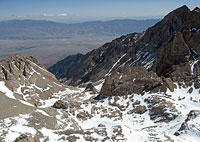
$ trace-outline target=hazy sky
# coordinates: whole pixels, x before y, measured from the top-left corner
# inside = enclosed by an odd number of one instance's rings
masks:
[[[64,21],[71,20],[80,20],[101,19],[128,18],[151,18],[160,17],[165,15],[174,9],[183,5],[187,5],[191,9],[196,7],[200,7],[200,0],[0,0],[0,20],[15,19],[40,19]]]

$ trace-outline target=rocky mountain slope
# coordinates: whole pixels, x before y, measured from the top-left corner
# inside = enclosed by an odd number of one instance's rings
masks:
[[[51,72],[59,79],[65,82],[67,81],[70,85],[84,83],[90,81],[97,81],[104,78],[104,76],[110,72],[111,72],[112,68],[118,64],[123,57],[123,62],[125,58],[124,56],[130,51],[130,47],[134,47],[136,42],[142,35],[143,34],[134,33],[126,36],[123,36],[119,38],[114,40],[110,43],[106,43],[101,47],[90,52],[85,55],[79,54],[72,56],[70,56],[50,67],[49,70]]]
[[[101,81],[95,86],[89,84],[84,88],[74,88],[60,84],[51,73],[45,70],[34,58],[21,55],[16,55],[4,60],[0,61],[1,69],[0,94],[0,141],[5,142],[39,142],[48,141],[52,142],[59,141],[59,142],[66,141],[76,142],[89,141],[109,141],[113,142],[120,141],[125,141],[132,142],[134,137],[134,141],[165,141],[198,142],[200,133],[199,128],[199,110],[200,104],[199,89],[196,89],[194,85],[184,88],[173,82],[169,79],[166,79],[166,83],[171,86],[167,87],[165,92],[154,92],[155,87],[163,81],[153,71],[149,72],[143,67],[130,67],[114,69],[111,75],[106,78],[105,82]],[[107,91],[111,88],[111,92],[105,93],[111,95],[107,98],[98,100],[98,97]],[[107,84],[113,76],[115,79],[119,77],[119,82],[115,86],[111,80],[111,87]],[[130,92],[125,91],[119,87],[122,83]],[[146,82],[153,85],[147,87],[146,88]],[[133,86],[133,91],[128,87],[131,85]],[[129,83],[132,79],[132,84]]]
[[[200,18],[199,7],[191,11],[185,5],[173,11],[166,16],[162,20],[142,34],[135,33],[120,37],[121,38],[116,39],[109,43],[107,43],[101,47],[90,52],[85,55],[80,55],[80,54],[68,57],[49,68],[49,71],[56,75],[57,78],[63,81],[68,81],[69,84],[76,85],[86,82],[90,81],[94,82],[102,79],[111,72],[113,68],[116,68],[120,66],[144,66],[146,69],[154,71],[158,76],[170,77],[171,79],[174,77],[179,78],[183,75],[179,73],[180,67],[184,65],[187,66],[199,57],[200,49],[199,31],[200,27]],[[189,68],[183,71],[191,74],[191,70]]]
[[[199,142],[200,130],[200,95],[199,83],[200,75],[199,46],[199,16],[200,10],[197,8],[190,11],[185,5],[169,14],[160,22],[141,34],[135,33],[120,37],[85,55],[80,54],[68,57],[50,69],[58,77],[63,81],[74,85],[81,84],[77,87],[67,86],[62,84],[49,72],[32,57],[21,55],[16,55],[4,60],[0,61],[0,134],[0,141],[5,142],[41,142],[45,141],[56,142],[68,141],[72,142],[95,141],[118,142],[125,141],[130,142],[134,141],[141,142],[173,141],[180,142]]]
[[[198,142],[200,133],[199,128],[199,121],[200,117],[199,112],[200,103],[199,90],[193,86],[184,88],[173,82],[169,79],[166,79],[167,84],[172,86],[168,86],[166,92],[154,92],[154,86],[163,81],[153,72],[149,72],[143,67],[118,68],[113,70],[111,75],[105,81],[101,81],[95,86],[89,84],[84,88],[74,88],[60,84],[51,73],[45,70],[34,58],[21,55],[16,55],[0,62],[1,68],[0,97],[0,141],[5,142],[41,142],[45,141],[56,142],[69,141],[73,142],[92,141],[110,141],[108,142],[125,141],[129,142],[136,141],[140,142],[147,141],[151,142],[164,141]],[[105,92],[106,88],[114,88],[106,85],[111,77],[120,78],[114,89],[109,92],[110,96],[102,100],[97,98]],[[135,86],[126,96],[127,91],[121,92],[123,90],[118,87],[122,83],[128,90],[130,85]],[[149,88],[144,85],[149,79],[151,80]],[[135,83],[130,84],[130,80]]]
[[[4,93],[8,98],[3,97],[2,99],[0,103],[2,104],[1,108],[5,108],[1,110],[1,118],[5,118],[10,115],[12,116],[12,111],[15,115],[15,113],[12,102],[14,102],[19,105],[22,106],[26,105],[31,108],[32,107],[36,107],[41,105],[44,104],[43,100],[50,98],[53,94],[58,92],[64,90],[64,87],[59,83],[55,77],[55,76],[50,73],[32,57],[21,55],[16,55],[11,57],[4,60],[0,61],[0,83],[1,85],[0,90],[1,94]],[[16,110],[21,111],[25,110],[22,108],[16,108]],[[3,98],[4,98],[10,102],[9,104],[7,101],[3,101]],[[19,113],[18,111],[16,114]]]

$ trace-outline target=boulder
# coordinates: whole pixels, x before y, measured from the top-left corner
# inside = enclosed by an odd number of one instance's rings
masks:
[[[185,121],[187,122],[196,118],[199,116],[200,116],[200,110],[191,110],[188,115],[186,120]]]
[[[83,112],[79,112],[76,117],[79,119],[84,120],[90,119],[92,116],[92,115],[85,111]]]
[[[171,92],[175,91],[173,90],[177,88],[177,87],[174,83],[170,78],[166,78],[165,81],[167,86]]]
[[[156,73],[149,71],[147,71],[144,67],[140,66],[134,67],[128,66],[124,66],[126,67],[120,67],[116,69],[113,70],[110,76],[106,77],[105,81],[100,92],[100,95],[105,96],[122,96],[134,93],[138,94],[142,94],[145,92],[155,92],[159,91],[158,87],[161,86],[162,82],[162,79],[156,75]]]
[[[68,103],[61,100],[57,100],[59,101],[56,101],[52,107],[56,108],[57,109],[66,109],[70,106],[69,105]]]
[[[145,113],[147,110],[145,106],[143,105],[138,105],[140,106],[136,106],[135,110],[134,108],[134,113],[141,114]]]
[[[15,142],[35,142],[33,138],[30,136],[25,135],[27,134],[22,134],[13,141]]]
[[[87,85],[85,89],[85,91],[90,91],[95,94],[99,91],[94,87],[95,86],[91,83],[87,84]]]
[[[172,102],[168,101],[167,101],[163,98],[159,96],[151,96],[146,99],[145,98],[145,102],[147,102],[149,111],[150,118],[156,122],[168,122],[175,119],[178,115],[179,113],[175,106]]]

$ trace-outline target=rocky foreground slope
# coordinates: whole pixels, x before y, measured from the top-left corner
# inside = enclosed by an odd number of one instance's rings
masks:
[[[200,109],[200,102],[199,89],[195,88],[194,83],[189,87],[181,87],[176,83],[169,79],[165,79],[168,85],[164,85],[165,91],[161,92],[155,91],[155,87],[147,86],[144,85],[146,81],[151,80],[149,83],[153,86],[163,81],[153,72],[147,72],[144,67],[130,68],[121,68],[112,71],[111,75],[106,80],[102,80],[96,83],[96,87],[89,83],[85,88],[74,88],[60,84],[51,73],[44,69],[34,58],[21,55],[16,55],[0,62],[1,69],[0,94],[0,141],[5,142],[41,142],[48,141],[52,142],[59,141],[83,142],[84,141],[127,141],[129,142],[136,141],[140,142],[147,141],[155,142],[160,141],[165,141],[198,142],[200,134]],[[99,96],[113,87],[113,82],[110,87],[106,85],[112,77],[119,78],[117,85],[114,85],[115,88],[109,92],[111,95],[103,100],[98,100]],[[123,88],[124,84],[126,86],[127,92]],[[121,96],[120,92],[125,94]],[[198,62],[193,66],[197,66]],[[131,80],[134,83],[130,84]],[[125,84],[124,81],[128,82]]]
[[[154,26],[148,29],[145,33],[139,34],[135,33],[123,36],[85,55],[80,54],[68,57],[50,69],[60,79],[74,85],[81,84],[79,87],[72,87],[61,84],[57,80],[54,75],[49,72],[32,57],[20,55],[13,56],[0,62],[0,141],[7,142],[36,142],[51,141],[49,142],[62,141],[80,142],[87,141],[105,141],[110,142],[123,141],[134,142],[132,141],[142,142],[146,141],[153,142],[161,141],[184,142],[199,142],[200,138],[200,96],[199,81],[200,77],[199,44],[200,40],[199,8],[190,11],[185,5],[169,14],[160,22]]]

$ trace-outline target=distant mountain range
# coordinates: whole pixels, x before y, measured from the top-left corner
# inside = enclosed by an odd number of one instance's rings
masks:
[[[47,39],[66,38],[70,38],[74,36],[87,35],[87,36],[98,35],[106,35],[111,36],[127,34],[133,32],[141,32],[145,30],[159,21],[160,19],[141,20],[125,19],[121,19],[123,20],[101,21],[96,21],[80,23],[69,24],[59,23],[43,20],[18,20],[0,21],[0,39],[12,40],[13,39],[21,39],[25,40],[32,39]]]

